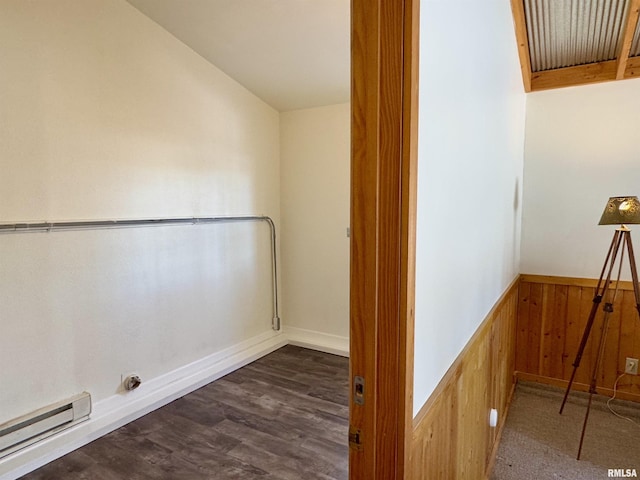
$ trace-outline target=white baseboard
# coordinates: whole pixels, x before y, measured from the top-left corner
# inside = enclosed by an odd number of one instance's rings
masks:
[[[274,332],[267,332],[161,376],[145,382],[137,390],[123,394],[117,394],[94,404],[90,419],[14,453],[0,460],[0,480],[14,480],[146,414],[183,396],[287,344],[288,340],[285,334]]]
[[[349,357],[349,338],[310,330],[293,327],[284,326],[284,333],[288,339],[290,344],[329,353],[346,357]]]

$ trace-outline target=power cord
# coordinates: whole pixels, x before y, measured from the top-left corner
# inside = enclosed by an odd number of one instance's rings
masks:
[[[617,386],[620,379],[626,375],[626,373],[622,373],[616,380],[614,384],[613,395],[607,402],[607,406],[611,413],[620,418],[629,421],[639,427],[640,427],[640,423],[631,418],[622,415],[613,410],[610,404],[616,397],[617,391]]]

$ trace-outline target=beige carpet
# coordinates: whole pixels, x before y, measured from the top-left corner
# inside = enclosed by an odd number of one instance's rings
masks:
[[[517,386],[502,436],[491,480],[539,480],[554,479],[577,480],[594,480],[612,478],[609,474],[609,469],[635,469],[640,479],[640,424],[640,404],[615,400],[610,404],[615,411],[634,420],[636,424],[617,417],[608,410],[606,403],[607,397],[594,396],[580,461],[576,458],[587,401],[587,394],[572,392],[562,415],[558,413],[564,391],[555,388],[522,382]]]

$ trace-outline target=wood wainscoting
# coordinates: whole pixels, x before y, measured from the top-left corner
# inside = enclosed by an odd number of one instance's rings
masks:
[[[514,386],[516,319],[518,300],[518,279],[516,279],[496,304],[443,378],[434,392],[415,418],[413,426],[411,480],[484,479],[489,473]],[[499,414],[498,428],[489,428],[489,415],[491,407],[497,409]]]
[[[516,350],[516,373],[518,379],[566,387],[571,375],[575,358],[593,301],[597,280],[576,278],[527,275],[521,275],[518,302],[518,316]],[[631,282],[621,282],[609,324],[602,366],[597,383],[597,392],[612,396],[615,381],[624,371],[626,357],[640,358],[640,322]],[[573,389],[588,391],[592,367],[598,348],[603,316],[600,308],[574,381]],[[640,402],[640,376],[624,375],[617,385],[617,397]]]

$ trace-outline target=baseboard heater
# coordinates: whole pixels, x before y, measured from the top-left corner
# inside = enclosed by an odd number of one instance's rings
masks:
[[[89,393],[84,392],[67,400],[53,404],[8,422],[0,425],[0,459],[14,452],[89,418],[91,411],[91,398]]]

